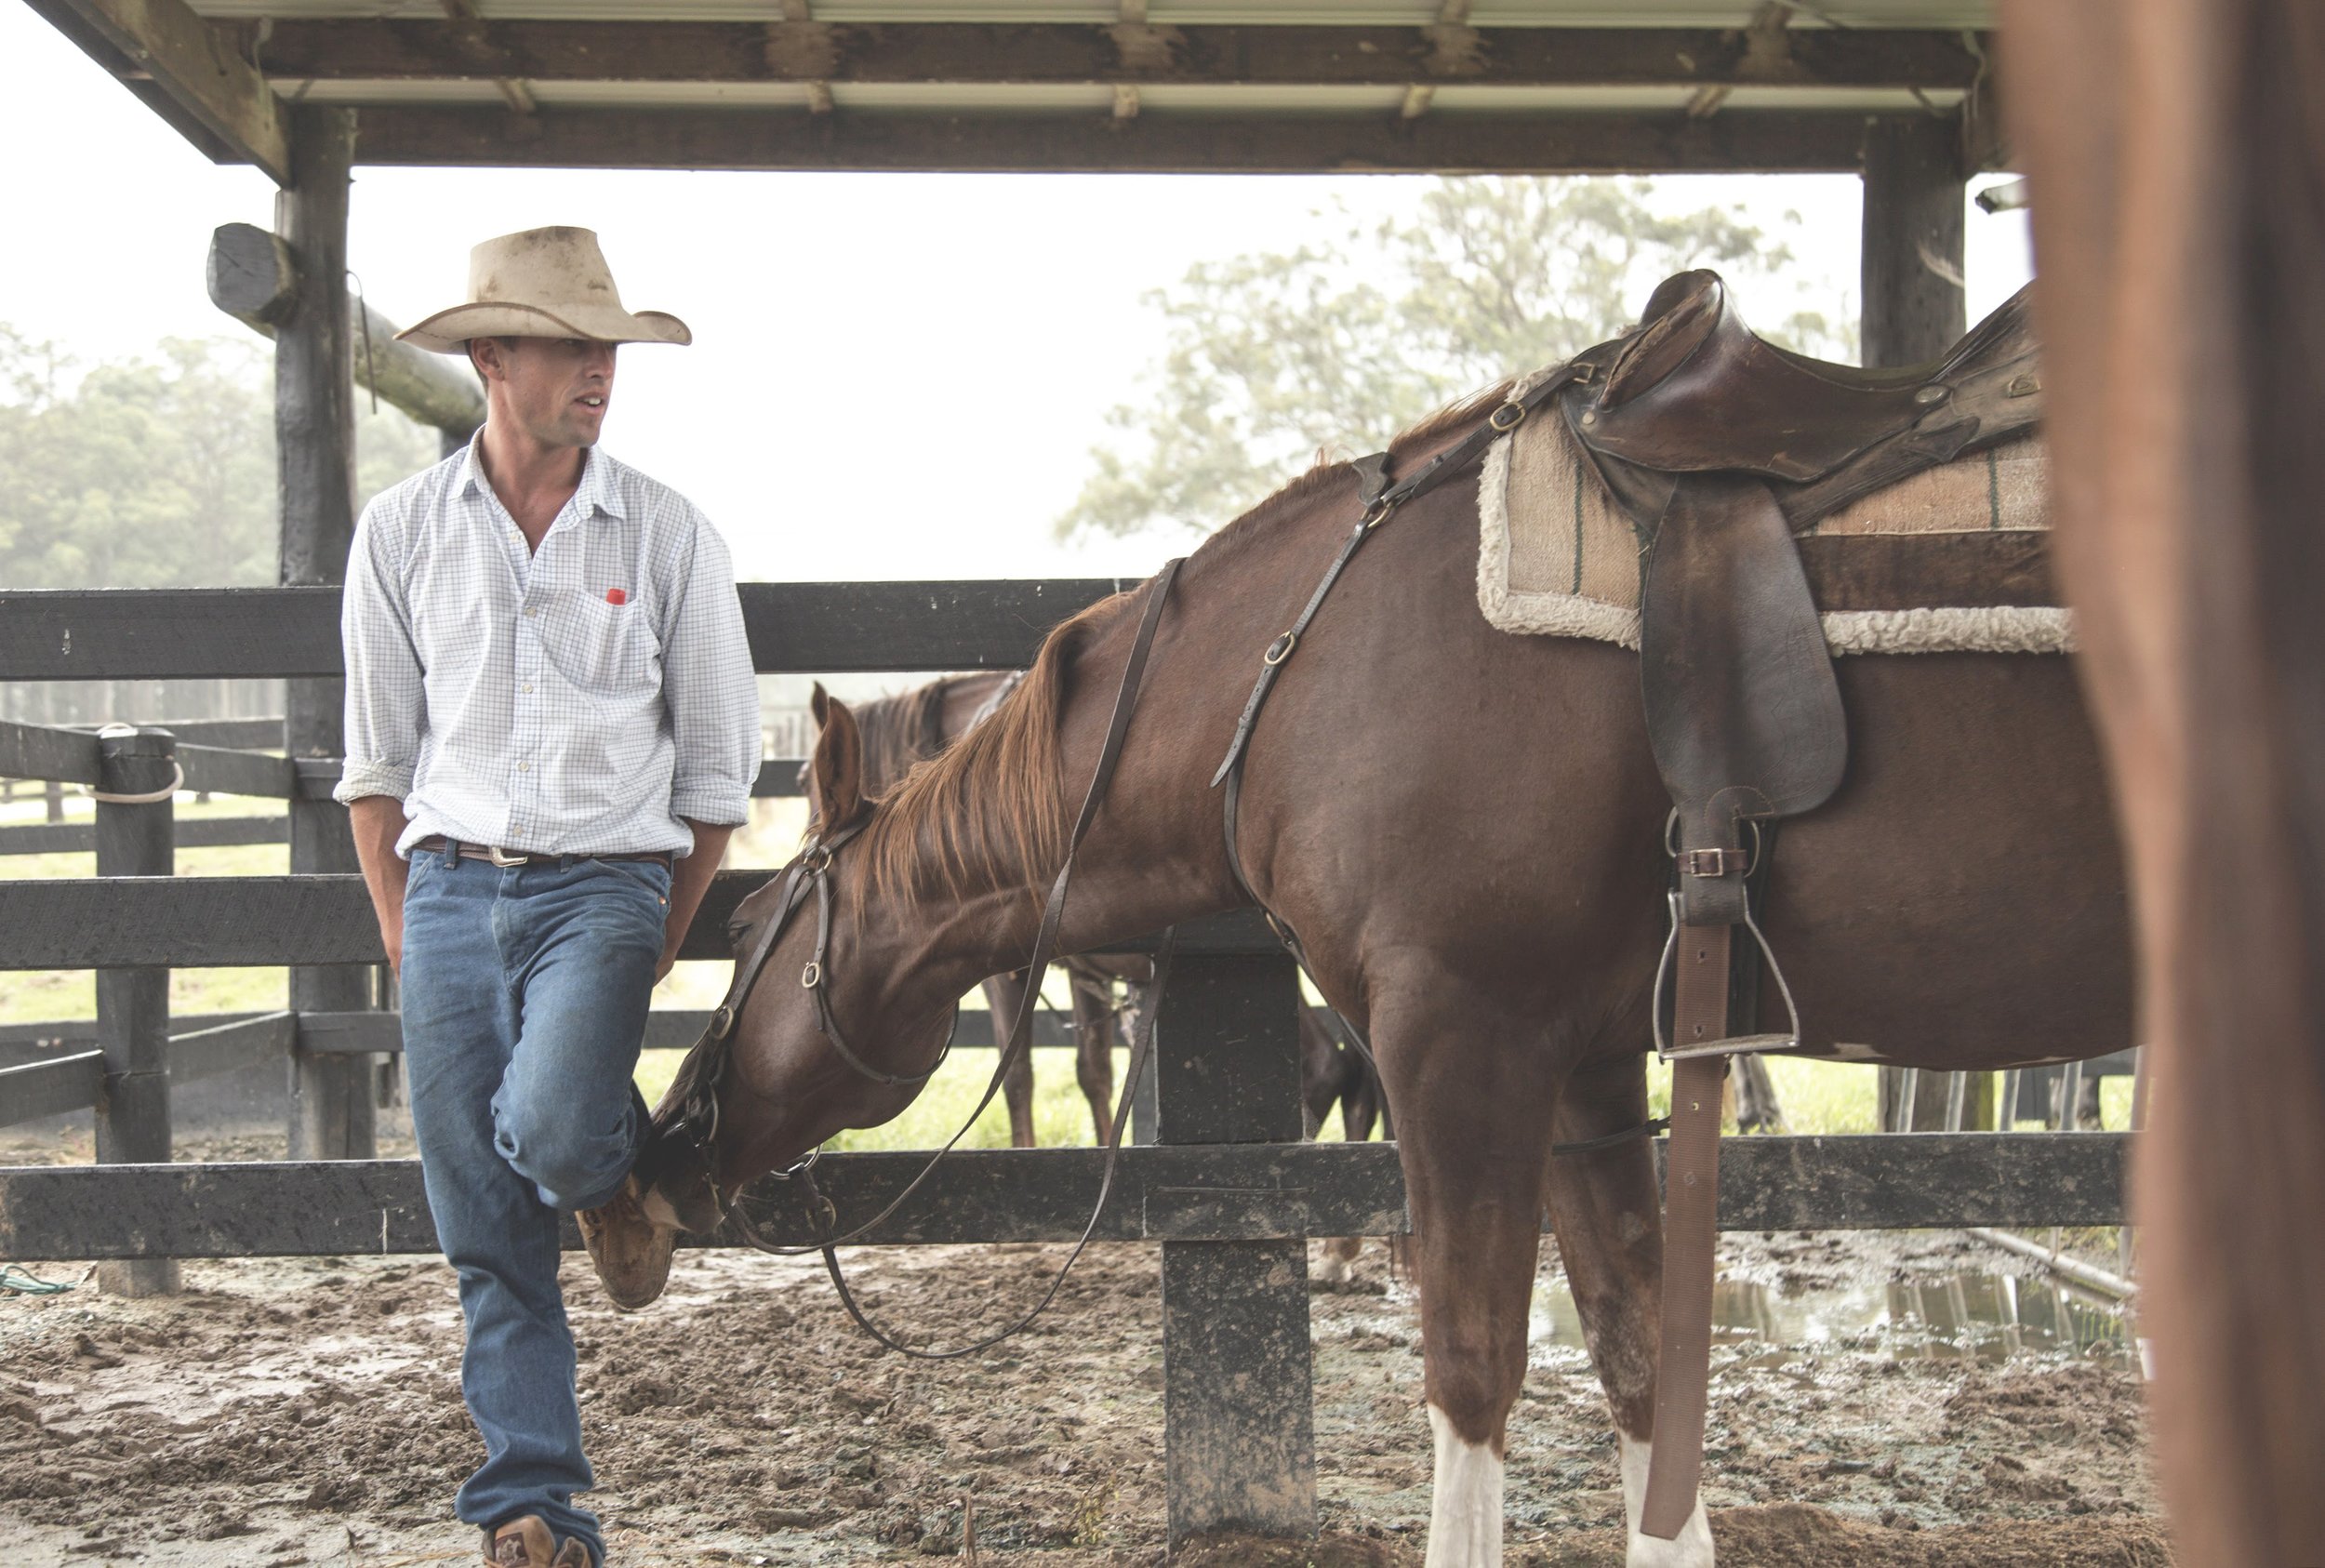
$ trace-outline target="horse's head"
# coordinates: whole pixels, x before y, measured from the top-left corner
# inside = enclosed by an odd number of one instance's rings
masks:
[[[841,1129],[884,1123],[910,1103],[945,1049],[957,990],[916,981],[923,941],[909,900],[883,897],[866,835],[875,808],[864,791],[864,741],[852,711],[817,686],[812,702],[819,736],[805,771],[810,824],[799,856],[737,907],[728,925],[736,974],[707,1041],[697,1048],[657,1114],[667,1142],[709,1150],[709,1162],[693,1161],[696,1188],[703,1175],[724,1195],[760,1173],[790,1165]],[[690,1227],[703,1222],[706,1203],[676,1203]]]

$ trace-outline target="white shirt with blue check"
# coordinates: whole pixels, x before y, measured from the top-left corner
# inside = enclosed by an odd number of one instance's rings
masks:
[[[375,498],[358,524],[349,563],[341,614],[346,679],[344,768],[335,797],[398,796],[410,820],[398,852],[431,835],[543,854],[690,853],[694,839],[682,817],[719,826],[742,824],[762,753],[756,684],[726,545],[701,512],[677,493],[591,447],[578,488],[534,551],[484,475],[473,445]]]

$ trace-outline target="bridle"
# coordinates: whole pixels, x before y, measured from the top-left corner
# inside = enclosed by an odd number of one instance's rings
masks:
[[[801,1247],[770,1242],[739,1204],[726,1204],[718,1190],[712,1148],[718,1129],[717,1092],[732,1055],[732,1033],[770,955],[812,893],[817,907],[816,945],[801,983],[814,996],[818,1031],[849,1068],[876,1083],[905,1087],[924,1083],[949,1055],[952,1030],[936,1061],[922,1073],[899,1076],[873,1067],[847,1044],[830,1004],[828,962],[834,901],[833,858],[870,822],[870,810],[807,844],[787,867],[773,911],[742,961],[703,1039],[712,1049],[709,1072],[699,1076],[664,1136],[691,1139],[703,1165],[703,1181],[721,1215],[750,1246],[779,1256],[820,1253],[843,1304],[857,1325],[884,1346],[920,1360],[950,1360],[987,1349],[1031,1322],[1050,1303],[1093,1236],[1112,1189],[1132,1096],[1152,1050],[1156,1007],[1139,1020],[1096,1201],[1076,1244],[1042,1298],[1025,1315],[987,1337],[950,1350],[933,1351],[902,1345],[870,1323],[857,1304],[839,1268],[835,1248],[861,1238],[886,1221],[922,1187],[992,1102],[1012,1068],[1030,1046],[1033,1012],[1049,965],[1055,959],[1076,856],[1114,775],[1157,629],[1182,559],[1173,559],[1155,578],[1125,666],[1100,756],[1070,835],[1067,852],[1048,894],[1026,970],[1028,979],[988,1088],[960,1128],[886,1205],[867,1220],[836,1234],[836,1211],[816,1188],[812,1173],[820,1151],[812,1149],[774,1179],[800,1182],[817,1241]],[[1153,964],[1156,995],[1165,986],[1176,948],[1176,928],[1164,933]]]

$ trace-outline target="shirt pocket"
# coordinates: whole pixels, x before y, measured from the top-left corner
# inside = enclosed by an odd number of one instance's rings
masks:
[[[652,619],[631,590],[618,605],[604,597],[576,593],[558,610],[553,636],[543,639],[551,658],[565,683],[585,695],[609,699],[634,699],[659,690],[661,647]]]

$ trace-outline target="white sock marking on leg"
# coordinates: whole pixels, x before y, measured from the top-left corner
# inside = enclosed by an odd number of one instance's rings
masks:
[[[1715,1552],[1700,1492],[1689,1521],[1675,1538],[1667,1541],[1641,1534],[1640,1525],[1652,1455],[1652,1442],[1641,1442],[1617,1430],[1628,1537],[1625,1568],[1712,1568]]]
[[[1428,1407],[1435,1454],[1432,1509],[1425,1568],[1499,1568],[1502,1561],[1502,1502],[1504,1464],[1488,1444],[1470,1444],[1456,1434],[1448,1418],[1433,1404]]]

